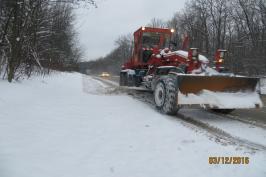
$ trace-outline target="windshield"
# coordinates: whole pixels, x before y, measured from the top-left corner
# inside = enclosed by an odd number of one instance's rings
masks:
[[[144,48],[162,48],[169,47],[170,37],[170,35],[168,34],[161,33],[155,32],[157,33],[148,32],[147,32],[143,33],[142,43],[143,47]],[[160,44],[160,39],[163,38],[163,44]],[[163,46],[160,46],[161,45]]]
[[[159,46],[160,42],[160,35],[161,37],[160,33],[150,33],[147,32],[143,33],[143,38],[142,43],[144,48],[154,48]]]
[[[163,48],[165,48],[169,47],[170,43],[170,35],[168,34],[164,34],[164,39]]]

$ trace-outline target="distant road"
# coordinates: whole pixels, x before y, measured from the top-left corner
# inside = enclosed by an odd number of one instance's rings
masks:
[[[116,82],[119,83],[119,80],[120,76],[111,76],[110,79],[111,80]]]

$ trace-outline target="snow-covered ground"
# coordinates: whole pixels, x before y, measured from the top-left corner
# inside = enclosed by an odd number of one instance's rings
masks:
[[[266,76],[261,78],[260,79],[260,93],[262,94],[266,94]]]
[[[211,138],[208,133],[187,124],[178,118],[162,115],[149,106],[126,95],[120,94],[113,94],[112,88],[90,77],[77,74],[69,74],[63,73],[44,78],[35,78],[17,83],[10,84],[5,81],[0,81],[0,176],[7,177],[84,177],[120,177],[124,176],[145,177],[151,176],[156,177],[174,177],[178,176],[189,177],[206,177],[211,176],[222,177],[226,176],[243,177],[266,177],[266,152],[261,150],[251,154],[246,148],[239,149],[238,145],[222,145]],[[249,165],[211,165],[207,163],[210,156],[240,156],[249,157],[250,161]],[[239,128],[239,132],[245,131]]]
[[[203,109],[196,109],[191,111],[191,109],[184,109],[179,112],[195,120],[196,121],[202,122],[208,125],[224,131],[227,133],[243,140],[247,140],[247,141],[256,143],[256,142],[265,147],[266,147],[266,130],[263,128],[258,127],[235,120],[229,119],[230,118],[224,119],[221,115],[217,115],[214,117],[212,113],[204,111]]]

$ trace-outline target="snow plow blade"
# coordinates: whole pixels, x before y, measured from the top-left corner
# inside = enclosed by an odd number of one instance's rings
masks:
[[[178,95],[178,105],[200,105],[203,107],[207,107],[217,109],[233,109],[254,108],[258,108],[263,106],[259,94],[255,92],[256,86],[259,81],[259,78],[246,77],[216,76],[208,76],[186,75],[178,76],[178,86],[179,90]]]

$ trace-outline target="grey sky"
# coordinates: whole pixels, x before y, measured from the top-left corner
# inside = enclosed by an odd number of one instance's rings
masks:
[[[183,9],[186,0],[168,0],[164,1],[160,0],[103,0],[98,3],[99,8],[81,9],[76,10],[77,20],[75,25],[76,29],[79,34],[79,40],[82,47],[85,53],[84,60],[91,60],[107,54],[115,47],[114,44],[115,40],[121,35],[130,34],[140,27],[150,22],[151,18],[158,18],[163,20],[167,20],[171,18],[175,12]]]

